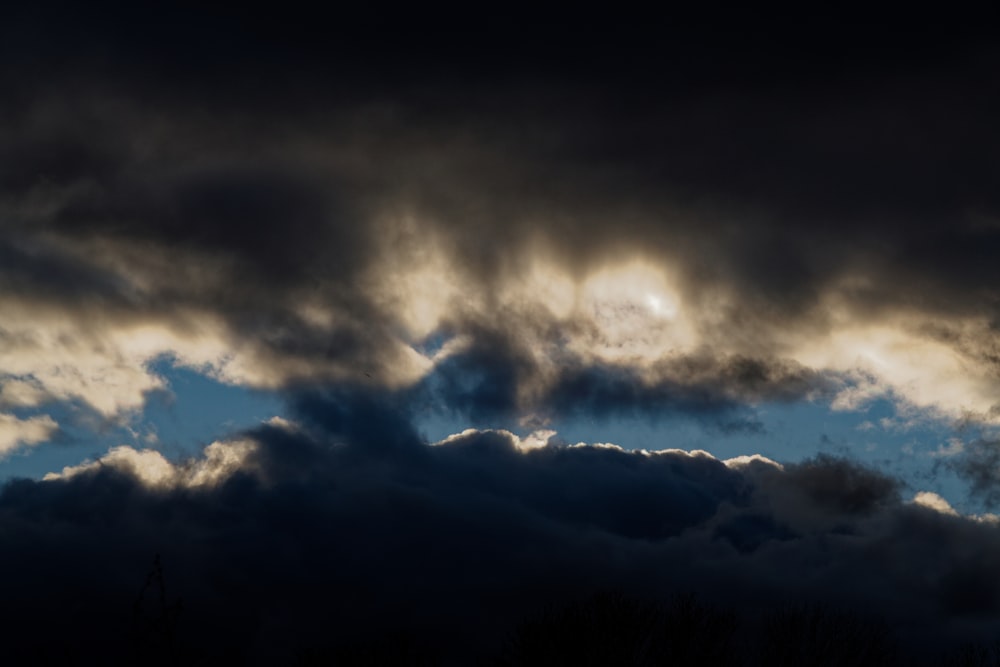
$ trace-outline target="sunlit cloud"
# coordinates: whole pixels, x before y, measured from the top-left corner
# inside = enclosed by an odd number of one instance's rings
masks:
[[[256,449],[256,444],[247,440],[233,440],[224,442],[215,442],[205,447],[200,456],[178,463],[171,462],[159,451],[152,449],[137,449],[128,445],[113,446],[106,454],[93,461],[86,461],[77,465],[64,467],[60,472],[50,472],[44,476],[43,481],[67,480],[82,474],[92,473],[103,468],[112,469],[131,476],[148,488],[165,490],[181,488],[212,487],[226,480],[234,473],[245,467],[247,459]]]
[[[833,409],[858,410],[878,397],[890,397],[942,417],[955,420],[970,412],[978,415],[983,419],[992,419],[991,411],[996,403],[997,379],[989,368],[973,363],[957,350],[937,340],[913,332],[913,326],[904,321],[891,326],[887,323],[851,324],[831,330],[828,335],[804,340],[791,354],[807,365],[841,372],[852,381],[833,400]]]
[[[921,491],[916,494],[912,501],[914,504],[929,508],[935,511],[946,515],[957,516],[958,514],[946,500],[939,495],[933,492]]]
[[[460,258],[422,232],[429,223],[413,216],[385,225],[388,241],[356,287],[358,297],[370,302],[371,320],[361,321],[318,286],[291,294],[292,321],[277,320],[251,337],[237,329],[230,313],[183,301],[157,315],[119,308],[108,313],[91,304],[70,318],[52,306],[6,297],[6,311],[17,314],[2,326],[0,402],[8,406],[37,407],[49,401],[82,401],[107,418],[120,418],[141,409],[150,393],[167,388],[164,379],[149,369],[152,361],[163,357],[229,384],[272,389],[303,381],[360,381],[397,389],[416,385],[452,356],[470,348],[483,332],[515,339],[535,369],[519,378],[518,396],[525,413],[557,381],[566,364],[608,364],[628,370],[650,386],[662,381],[691,382],[691,359],[733,360],[763,354],[824,376],[841,378],[841,388],[830,397],[832,410],[857,411],[882,398],[945,420],[974,415],[985,422],[994,419],[996,380],[989,366],[978,363],[965,342],[979,337],[974,321],[967,324],[961,349],[948,339],[929,334],[918,316],[888,313],[878,318],[853,314],[836,283],[822,299],[831,304],[825,323],[790,323],[768,339],[768,332],[725,320],[733,300],[719,292],[692,292],[678,274],[686,266],[669,266],[661,257],[640,255],[599,264],[589,270],[569,269],[542,245],[526,247],[516,266],[491,283],[479,284],[464,278]],[[190,268],[196,259],[175,256],[177,271],[160,266],[153,251],[105,243],[78,259],[112,275],[132,295],[158,292],[157,272],[179,273],[192,289],[224,289],[226,266]],[[346,336],[367,351],[353,357],[325,343]],[[316,342],[294,346],[283,341],[289,327]],[[430,350],[422,347],[434,335],[442,341]]]
[[[20,419],[13,415],[0,412],[0,458],[6,457],[21,447],[35,445],[48,440],[58,431],[58,424],[48,415],[33,416],[26,419]]]

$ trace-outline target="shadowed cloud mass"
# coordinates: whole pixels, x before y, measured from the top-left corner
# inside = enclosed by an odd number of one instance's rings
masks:
[[[31,654],[51,623],[65,629],[44,648],[53,659],[72,654],[79,640],[113,661],[143,647],[128,612],[152,553],[159,553],[169,578],[169,592],[184,604],[176,626],[176,648],[187,662],[230,656],[238,661],[283,662],[309,649],[408,633],[437,658],[460,664],[493,654],[526,614],[608,589],[652,597],[688,590],[750,616],[802,600],[823,600],[837,609],[863,608],[885,618],[910,650],[937,652],[955,642],[989,638],[1000,598],[990,574],[999,544],[994,519],[961,517],[932,493],[904,503],[900,482],[847,460],[822,457],[784,466],[758,456],[721,461],[702,451],[628,452],[612,445],[524,444],[509,432],[470,430],[433,445],[424,444],[393,402],[356,394],[302,397],[296,422],[274,421],[231,441],[212,444],[200,457],[173,465],[156,452],[120,448],[94,463],[70,468],[41,482],[11,481],[0,496],[5,571],[22,573],[4,596],[12,631],[6,643],[15,656]],[[60,592],[55,607],[38,591]],[[58,562],[73,553],[55,572],[37,564]]]

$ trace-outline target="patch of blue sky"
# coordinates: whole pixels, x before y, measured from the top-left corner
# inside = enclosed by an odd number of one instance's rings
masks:
[[[966,485],[952,473],[947,463],[967,443],[983,435],[968,427],[963,431],[952,422],[901,409],[891,399],[879,399],[855,411],[836,411],[826,402],[769,403],[753,407],[750,414],[760,429],[723,430],[704,418],[676,415],[597,419],[582,417],[564,419],[548,424],[564,442],[610,442],[629,449],[702,449],[721,459],[756,453],[781,462],[797,462],[821,453],[849,456],[902,478],[909,486],[904,492],[935,491],[962,512],[979,513],[986,510],[967,496]],[[177,366],[171,358],[160,358],[150,368],[167,381],[167,389],[150,394],[142,411],[118,422],[108,421],[83,404],[61,403],[12,410],[20,419],[47,413],[60,424],[60,432],[52,441],[22,448],[0,462],[0,479],[15,477],[41,478],[44,474],[100,456],[116,445],[157,449],[174,461],[198,454],[204,446],[285,412],[280,394],[224,384],[196,370]],[[429,409],[417,416],[417,428],[430,443],[471,426],[461,415]],[[523,436],[533,429],[511,420],[473,426],[481,428],[504,428]]]
[[[123,443],[120,435],[121,427],[111,422],[84,404],[77,402],[50,402],[37,407],[27,408],[19,407],[9,411],[20,419],[27,419],[39,415],[49,415],[59,426],[58,430],[49,441],[30,445],[24,445],[10,453],[0,461],[0,481],[16,477],[40,478],[49,472],[58,472],[65,466],[74,465],[85,459],[94,458],[106,452],[109,447]]]
[[[46,474],[102,455],[112,447],[120,445],[156,449],[173,461],[196,455],[211,442],[251,427],[284,412],[284,404],[278,394],[225,384],[195,370],[175,365],[172,359],[165,357],[150,363],[151,370],[166,380],[167,388],[149,394],[142,410],[114,421],[105,419],[85,405],[77,403],[51,403],[35,408],[13,410],[16,417],[25,418],[39,414],[49,414],[60,426],[58,434],[48,442],[22,447],[0,462],[0,480],[16,477],[40,478]]]
[[[151,365],[151,369],[168,381],[168,391],[151,393],[140,420],[133,427],[144,439],[154,434],[158,449],[170,458],[194,455],[215,440],[251,427],[285,412],[283,401],[278,393],[225,384],[195,370],[174,365],[170,359],[161,359]]]
[[[440,351],[453,337],[451,333],[445,330],[437,329],[413,346],[416,351],[428,357],[432,357]]]

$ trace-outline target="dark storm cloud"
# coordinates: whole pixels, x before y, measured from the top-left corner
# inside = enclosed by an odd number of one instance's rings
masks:
[[[370,393],[306,395],[298,404],[301,427],[264,426],[249,434],[258,449],[216,486],[148,486],[114,460],[59,481],[11,481],[0,494],[0,529],[6,545],[0,563],[9,576],[3,603],[5,649],[13,656],[99,656],[111,665],[149,649],[163,637],[142,624],[169,617],[155,603],[132,612],[154,553],[160,553],[166,576],[166,610],[176,615],[175,648],[184,663],[227,661],[274,664],[307,649],[400,637],[462,665],[476,655],[489,656],[518,621],[550,603],[559,604],[607,588],[654,599],[683,589],[750,615],[787,603],[808,601],[883,615],[908,648],[931,649],[994,632],[1000,596],[992,572],[1000,541],[996,526],[900,502],[898,482],[849,461],[823,457],[783,468],[762,460],[730,467],[706,455],[666,452],[645,455],[612,448],[550,446],[524,452],[504,432],[469,432],[436,447],[422,443],[408,423],[405,408]]]
[[[0,278],[0,288],[7,292],[24,292],[33,293],[40,299],[59,302],[102,301],[118,307],[127,305],[130,287],[126,282],[77,258],[42,247],[34,247],[29,243],[22,244],[10,238],[6,243],[0,242],[0,266],[4,266]]]
[[[191,312],[220,317],[232,348],[253,351],[253,364],[293,376],[367,373],[383,381],[402,365],[404,328],[373,277],[392,275],[411,248],[427,242],[445,255],[441,268],[488,314],[500,290],[537,255],[578,279],[615,260],[641,255],[676,272],[685,306],[699,318],[704,351],[719,378],[703,382],[675,372],[659,390],[636,392],[626,370],[568,368],[549,399],[557,411],[584,395],[608,407],[656,398],[680,406],[807,395],[824,382],[792,369],[788,378],[775,337],[786,332],[807,337],[828,327],[827,295],[840,289],[850,315],[864,320],[907,309],[923,316],[996,317],[995,270],[990,251],[999,230],[995,182],[997,92],[991,78],[997,54],[978,36],[855,29],[849,41],[836,23],[787,33],[649,22],[644,28],[575,17],[558,33],[509,18],[454,31],[446,20],[416,22],[352,11],[326,21],[303,16],[290,23],[247,13],[165,11],[154,21],[127,8],[106,17],[68,7],[50,22],[43,11],[25,8],[5,23],[3,78],[12,92],[0,136],[0,238],[39,246],[31,266],[22,252],[0,268],[0,279],[22,298],[75,312],[81,304],[95,304],[83,317],[113,323],[146,319],[194,329]],[[532,369],[519,359],[467,394],[469,412],[506,411]],[[516,323],[448,315],[477,350],[516,336]],[[418,220],[411,236],[395,236],[385,219],[410,216]],[[303,313],[302,304],[324,308],[332,325],[321,327]]]
[[[996,212],[991,161],[996,90],[989,85],[992,57],[977,39],[928,39],[922,52],[903,35],[880,46],[872,35],[826,54],[837,33],[811,35],[816,50],[784,51],[796,38],[746,46],[754,37],[728,32],[670,40],[684,29],[671,27],[658,44],[606,34],[625,56],[571,49],[589,66],[603,60],[612,72],[580,66],[580,75],[559,83],[559,67],[572,67],[555,56],[537,58],[538,76],[529,76],[518,68],[541,39],[528,27],[522,56],[512,44],[501,57],[512,65],[507,79],[485,66],[480,76],[491,85],[476,85],[475,67],[485,59],[486,45],[463,58],[447,56],[447,43],[409,49],[419,35],[400,36],[397,22],[389,20],[377,45],[362,46],[373,26],[359,20],[355,39],[337,40],[354,15],[314,27],[298,22],[307,37],[298,50],[280,25],[258,35],[262,17],[207,13],[197,22],[168,11],[162,23],[131,25],[128,12],[85,32],[66,19],[52,28],[79,35],[84,44],[50,45],[60,56],[48,68],[80,79],[37,141],[18,139],[9,149],[12,180],[24,185],[36,172],[56,181],[85,176],[99,180],[126,167],[138,133],[160,150],[178,134],[201,138],[204,150],[170,154],[172,161],[191,164],[252,156],[270,166],[275,138],[287,138],[290,125],[316,142],[333,133],[323,122],[356,123],[352,110],[388,117],[351,128],[372,160],[368,165],[386,197],[400,195],[389,182],[425,204],[430,218],[445,218],[467,256],[484,260],[488,248],[502,257],[528,226],[542,224],[585,261],[611,238],[624,235],[626,244],[651,242],[659,250],[687,240],[668,214],[695,213],[720,249],[700,249],[737,260],[720,263],[760,284],[767,296],[809,285],[845,264],[838,250],[888,251],[903,258],[948,239],[960,253],[962,222],[972,212],[988,218]],[[214,184],[196,183],[172,197],[194,204],[196,220],[205,203],[217,203],[199,219],[207,239],[229,237],[228,221],[241,215],[223,193],[257,192],[237,174],[216,173]],[[108,117],[105,131],[94,135],[70,101],[91,95],[129,102],[142,110],[137,127],[123,127]],[[163,65],[174,62],[189,75],[181,81],[149,75],[145,84],[177,97],[157,108],[128,91],[141,88],[125,54],[143,64],[163,47]],[[293,227],[301,199],[303,171],[293,165],[288,179],[262,187],[259,213],[248,201],[246,213],[267,217],[272,205],[291,205]],[[97,54],[100,37],[107,37],[105,70],[84,58],[75,65],[61,49]],[[378,64],[385,59],[408,74],[400,80],[387,77]],[[183,84],[203,82],[219,92],[202,96]],[[893,245],[917,224],[912,248]],[[240,77],[257,73],[259,86],[244,91]],[[475,29],[453,37],[460,45],[475,41]],[[230,84],[211,75],[215,66],[233,74]],[[588,33],[566,32],[564,40],[586,42]],[[688,58],[672,57],[699,42],[705,42]],[[8,113],[22,126],[24,103]],[[287,92],[280,83],[303,79],[298,88]],[[353,219],[333,226],[346,232],[356,226]],[[315,202],[306,218],[324,217]],[[806,246],[814,232],[827,243]],[[614,77],[618,70],[633,69],[634,77]],[[153,173],[133,175],[147,186]],[[158,108],[168,127],[155,127]],[[365,79],[382,84],[368,91]]]

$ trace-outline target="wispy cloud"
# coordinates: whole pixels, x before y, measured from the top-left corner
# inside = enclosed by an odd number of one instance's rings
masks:
[[[58,431],[58,424],[48,415],[35,416],[25,419],[21,419],[12,414],[0,413],[0,457],[4,457],[23,446],[31,446],[48,440]]]

